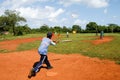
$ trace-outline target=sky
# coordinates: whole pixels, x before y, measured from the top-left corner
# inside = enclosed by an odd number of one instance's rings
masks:
[[[38,28],[43,25],[45,24],[51,27],[57,26],[61,26],[61,27],[65,26],[67,27],[71,27],[74,25],[80,25],[81,27],[81,28],[85,29],[87,23],[88,24],[90,22],[95,22],[99,25],[107,25],[111,23],[113,23],[119,25],[120,25],[120,0],[19,0],[21,1],[15,0],[0,0],[0,16],[4,14],[5,10],[9,9],[10,10],[15,10],[19,12],[20,12],[20,16],[24,17],[27,21],[26,23],[21,23],[24,24],[28,24],[29,27],[34,28]]]

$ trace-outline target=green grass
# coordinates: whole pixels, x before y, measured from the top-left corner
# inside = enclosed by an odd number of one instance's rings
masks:
[[[51,52],[60,53],[64,53],[68,54],[75,53],[81,54],[87,56],[93,57],[97,57],[101,59],[108,59],[116,61],[116,63],[120,64],[120,35],[118,34],[107,34],[104,36],[113,36],[114,38],[114,40],[113,41],[102,44],[96,45],[91,44],[93,43],[87,42],[83,42],[83,40],[94,40],[96,39],[93,34],[80,34],[76,35],[73,35],[69,38],[73,40],[72,42],[60,43],[56,46],[58,47],[53,48],[55,47],[51,46],[50,47],[49,51]],[[89,37],[92,36],[94,37]]]
[[[0,35],[0,41],[11,40],[24,38],[29,38],[38,37],[42,36],[42,37],[46,35],[42,33],[38,33],[40,34],[27,34],[20,36],[14,36],[10,34],[6,35]]]
[[[0,53],[8,53],[9,51],[5,49],[0,49]]]
[[[33,42],[21,44],[18,46],[17,51],[22,51],[26,50],[37,49],[39,47],[40,41],[35,41]]]
[[[120,48],[119,50],[120,46],[120,34],[105,34],[105,36],[113,36],[114,38],[114,40],[113,41],[102,44],[96,45],[91,44],[93,43],[82,41],[85,40],[94,40],[96,39],[95,34],[70,34],[70,37],[68,38],[67,39],[65,34],[62,34],[61,40],[72,40],[72,42],[61,42],[59,43],[55,46],[50,46],[48,51],[51,52],[57,53],[60,54],[71,54],[75,53],[80,54],[87,56],[93,57],[97,57],[101,59],[106,59],[113,60],[118,64],[120,64]],[[33,41],[35,42],[26,43],[19,45],[19,48],[18,46],[17,51],[21,51],[25,50],[36,49],[39,47],[40,43],[40,41]],[[30,35],[23,36],[23,37],[21,35],[22,38],[25,37],[36,37],[40,36],[40,35],[40,34],[30,34]],[[45,36],[45,34],[42,34],[41,35],[42,36]],[[4,50],[3,51],[4,53]]]

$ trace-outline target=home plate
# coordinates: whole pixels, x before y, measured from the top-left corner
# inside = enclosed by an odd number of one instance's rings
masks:
[[[56,76],[58,73],[57,72],[49,71],[47,72],[47,76]]]

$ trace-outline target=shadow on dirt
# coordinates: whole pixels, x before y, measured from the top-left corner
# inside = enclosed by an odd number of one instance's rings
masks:
[[[33,68],[37,66],[36,65],[40,62],[38,61],[33,64]],[[40,67],[38,73],[41,69],[42,68],[48,69],[47,68],[47,66],[42,66]],[[45,64],[44,62],[43,64]]]

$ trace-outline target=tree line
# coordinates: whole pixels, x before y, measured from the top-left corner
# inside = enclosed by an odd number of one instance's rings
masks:
[[[23,22],[27,22],[27,21],[24,17],[20,16],[20,12],[18,12],[14,10],[5,10],[4,14],[0,16],[0,34],[2,34],[7,31],[8,32],[14,35],[14,36],[19,35],[27,34],[32,33],[45,33],[49,31],[61,33],[63,33],[75,31],[78,33],[94,33],[98,34],[100,31],[104,31],[106,33],[116,33],[120,32],[120,26],[116,24],[111,23],[107,25],[99,25],[95,22],[90,22],[87,24],[85,29],[82,29],[80,25],[73,25],[72,27],[64,26],[60,27],[62,26],[52,26],[52,27],[45,24],[44,24],[38,28],[35,28],[31,29],[27,24],[23,25],[21,25],[19,24]]]

